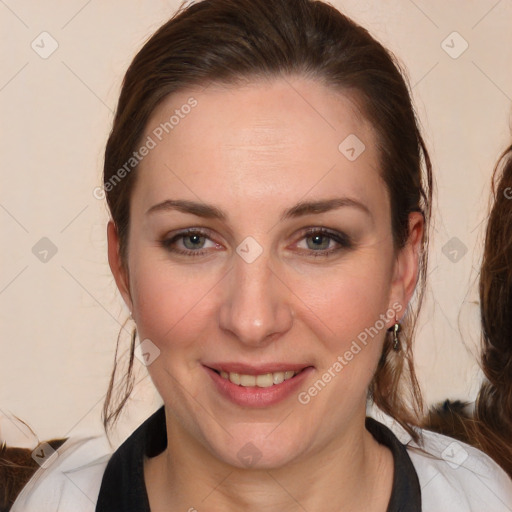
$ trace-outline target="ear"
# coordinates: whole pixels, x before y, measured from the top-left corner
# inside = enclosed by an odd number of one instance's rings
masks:
[[[420,259],[424,229],[424,218],[422,213],[418,212],[411,212],[409,215],[409,235],[405,245],[398,251],[395,262],[391,294],[391,303],[399,302],[402,306],[402,316],[414,292],[418,279]]]
[[[108,262],[118,288],[124,300],[130,311],[133,311],[133,306],[131,298],[129,283],[128,273],[120,257],[119,244],[119,239],[117,229],[115,224],[112,220],[107,223],[108,258]]]

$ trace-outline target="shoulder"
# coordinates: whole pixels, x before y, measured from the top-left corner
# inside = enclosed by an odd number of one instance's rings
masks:
[[[406,447],[419,479],[422,493],[422,509],[426,512],[438,512],[442,511],[459,512],[508,512],[512,510],[512,481],[501,467],[483,452],[467,444],[444,435],[418,428],[421,438],[419,443],[415,443],[410,436],[398,423],[378,409],[373,408],[367,413],[389,427]]]
[[[70,510],[77,512],[94,512],[103,474],[113,451],[105,435],[75,439],[71,438],[55,451],[43,444],[37,448],[41,450],[42,460],[41,465],[20,493],[11,508],[11,512],[66,512]]]
[[[491,458],[476,448],[446,436],[433,432],[422,430],[423,444],[419,446],[412,442],[408,444],[408,451],[417,471],[422,489],[424,507],[426,511],[430,510],[471,511],[503,512],[512,510],[512,481],[501,467],[496,464]],[[417,448],[422,448],[425,452],[421,451]]]

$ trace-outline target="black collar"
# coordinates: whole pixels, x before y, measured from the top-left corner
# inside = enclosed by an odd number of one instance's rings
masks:
[[[417,474],[406,448],[389,428],[372,418],[367,416],[365,424],[367,429],[379,443],[385,445],[392,451],[394,462],[394,472],[392,492],[387,510],[387,512],[421,512],[421,488]]]
[[[110,459],[103,476],[95,512],[150,512],[149,502],[144,480],[144,456],[152,457],[162,452],[167,447],[167,438],[164,405],[140,426],[130,436],[115,452]],[[414,467],[405,447],[398,439],[389,428],[372,418],[366,417],[366,428],[378,442],[387,446],[392,452],[394,460],[394,474],[392,492],[387,512],[421,512],[421,494],[419,481]]]

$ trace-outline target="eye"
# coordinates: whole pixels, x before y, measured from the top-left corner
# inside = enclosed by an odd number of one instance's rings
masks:
[[[345,249],[349,249],[353,247],[353,244],[349,236],[344,233],[328,230],[324,228],[311,228],[306,231],[297,246],[298,248],[307,252],[314,257],[323,256],[327,256]]]
[[[170,252],[190,256],[198,256],[207,254],[211,248],[215,249],[221,247],[220,245],[210,239],[208,233],[200,229],[195,228],[186,230],[160,242],[163,247]]]

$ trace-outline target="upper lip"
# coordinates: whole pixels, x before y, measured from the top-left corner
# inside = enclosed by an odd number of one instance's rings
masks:
[[[258,365],[253,365],[237,362],[215,362],[213,363],[202,363],[206,366],[217,371],[223,371],[227,373],[236,373],[250,375],[259,375],[271,373],[290,371],[300,371],[307,367],[312,366],[304,363],[269,363]]]

